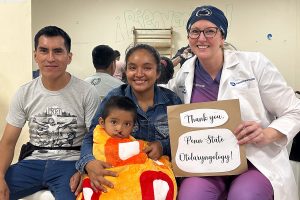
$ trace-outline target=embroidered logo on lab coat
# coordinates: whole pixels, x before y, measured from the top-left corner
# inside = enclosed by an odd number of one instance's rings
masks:
[[[255,78],[250,78],[246,79],[238,80],[233,80],[229,81],[230,86],[232,87],[243,88],[247,88],[251,87],[251,82],[255,80]]]

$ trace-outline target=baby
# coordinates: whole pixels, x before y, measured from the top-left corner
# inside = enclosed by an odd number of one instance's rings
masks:
[[[131,136],[132,131],[134,127],[137,115],[136,105],[129,98],[122,96],[112,96],[107,102],[98,124],[94,130],[93,141],[93,153],[96,159],[110,163],[113,167],[109,169],[118,173],[118,177],[105,177],[115,185],[113,189],[108,188],[108,192],[95,192],[91,187],[89,178],[85,177],[83,181],[83,192],[77,196],[77,200],[125,199],[142,199],[165,200],[175,200],[177,193],[177,185],[167,157],[162,156],[159,160],[155,161],[147,157],[143,150],[147,145],[146,141],[137,140]]]

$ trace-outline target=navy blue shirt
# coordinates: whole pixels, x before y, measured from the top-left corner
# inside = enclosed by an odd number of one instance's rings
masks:
[[[135,138],[150,142],[156,141],[160,142],[163,148],[163,154],[169,156],[171,155],[169,135],[168,121],[167,116],[167,106],[180,104],[182,103],[179,97],[175,93],[168,89],[162,87],[154,86],[154,103],[153,107],[149,107],[145,113],[138,105],[137,100],[132,90],[131,86],[124,84],[119,87],[112,90],[107,95],[99,105],[91,124],[90,128],[89,133],[85,135],[81,149],[81,155],[80,160],[76,163],[76,167],[79,171],[83,171],[86,164],[91,160],[95,159],[92,153],[93,137],[93,131],[97,124],[98,126],[98,120],[101,116],[105,105],[108,99],[112,96],[125,96],[130,98],[137,106],[137,121],[134,127],[132,135]]]

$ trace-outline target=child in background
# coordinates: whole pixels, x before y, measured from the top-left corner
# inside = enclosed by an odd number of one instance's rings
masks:
[[[116,64],[116,66],[115,71],[113,75],[114,77],[119,79],[120,80],[124,82],[123,79],[124,77],[123,76],[125,69],[125,65],[126,65],[124,61],[120,60],[121,56],[120,52],[117,50],[115,50],[115,54],[116,60],[115,58]]]
[[[121,96],[112,96],[107,102],[103,111],[103,115],[99,119],[99,123],[94,130],[93,141],[93,153],[96,159],[108,162],[113,166],[110,170],[114,171],[118,173],[118,177],[106,177],[114,184],[114,188],[110,189],[105,193],[101,192],[96,192],[93,190],[88,177],[83,180],[83,192],[77,198],[78,200],[113,199],[150,199],[169,200],[176,199],[177,188],[174,176],[170,167],[169,161],[163,156],[157,161],[148,158],[147,154],[142,151],[146,147],[147,143],[141,140],[136,140],[130,135],[134,127],[137,116],[137,109],[132,100],[127,97]]]
[[[157,84],[167,84],[169,80],[173,78],[174,72],[174,66],[172,62],[169,58],[165,57],[161,57],[161,63],[160,61],[161,67],[161,72],[159,78],[157,80]]]

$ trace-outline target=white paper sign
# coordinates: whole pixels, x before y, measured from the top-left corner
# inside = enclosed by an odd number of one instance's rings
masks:
[[[208,129],[202,130],[192,131],[185,133],[180,136],[178,140],[178,148],[175,157],[175,161],[177,166],[183,171],[191,173],[224,172],[236,169],[241,163],[240,159],[240,155],[239,146],[237,143],[237,139],[229,129]],[[197,148],[200,144],[202,148]]]
[[[181,113],[180,115],[181,125],[187,127],[191,127],[206,128],[220,126],[226,123],[228,119],[228,115],[227,114],[224,110],[214,109],[193,109],[195,110],[191,110]]]

